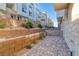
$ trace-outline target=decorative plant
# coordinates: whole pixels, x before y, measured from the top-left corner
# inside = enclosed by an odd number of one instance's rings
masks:
[[[21,25],[24,27],[27,28],[33,28],[33,24],[31,20],[29,20],[24,22],[26,23]]]
[[[40,24],[38,24],[39,29],[40,28],[42,28],[44,27]]]
[[[0,28],[5,28],[5,24],[4,24],[0,22]]]
[[[26,28],[33,28],[33,24],[31,20],[28,20],[25,24]]]

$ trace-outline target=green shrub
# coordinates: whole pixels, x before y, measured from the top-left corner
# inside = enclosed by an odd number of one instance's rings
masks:
[[[32,47],[31,43],[30,45],[29,43],[26,47],[27,49],[31,49]]]
[[[38,24],[39,29],[40,28],[42,28],[44,27],[40,24]]]
[[[26,21],[26,23],[24,25],[24,27],[29,28],[33,28],[33,24],[31,20],[30,20]]]
[[[5,28],[5,24],[4,24],[0,22],[0,28]]]

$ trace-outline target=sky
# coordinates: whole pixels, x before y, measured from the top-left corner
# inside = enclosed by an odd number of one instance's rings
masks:
[[[57,20],[56,13],[54,8],[54,4],[52,3],[39,3],[39,8],[40,8],[48,14],[48,17],[49,15],[54,23],[54,26],[57,27]]]

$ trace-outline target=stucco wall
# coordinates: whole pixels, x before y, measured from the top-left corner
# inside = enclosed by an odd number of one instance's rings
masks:
[[[64,37],[70,49],[73,53],[73,55],[79,55],[79,11],[78,13],[79,8],[79,4],[75,4],[77,3],[73,4],[70,4],[68,8],[68,12],[67,13],[69,14],[65,15],[66,17],[65,16],[65,21],[63,21],[64,27],[63,31]]]
[[[5,10],[6,10],[6,4],[4,3],[0,3],[0,9]]]
[[[16,10],[19,14],[23,16],[28,17],[28,8],[27,8],[27,12],[26,13],[22,12],[22,4],[16,3]],[[25,5],[27,6],[27,4]]]
[[[73,3],[72,9],[71,22],[71,32],[72,30],[71,34],[71,38],[74,44],[74,49],[75,49],[74,53],[75,55],[79,55],[79,4],[75,3],[74,5]]]
[[[74,42],[72,40],[72,28],[71,30],[72,25],[71,20],[71,16],[72,6],[71,4],[68,8],[68,12],[65,13],[68,13],[64,16],[65,18],[64,17],[65,20],[63,22],[64,26],[62,27],[64,27],[63,32],[65,40],[68,45],[70,49],[70,50],[74,52]]]
[[[68,13],[68,15],[67,14],[67,9],[65,12],[65,9],[61,10],[58,10],[57,13],[57,17],[62,17],[62,23],[60,24],[61,26],[61,30],[63,31],[63,35],[65,40],[71,51],[72,51],[72,46],[70,45],[72,45],[70,41],[71,41],[70,36],[71,38],[70,33],[70,28],[71,30],[70,25],[70,19],[69,21],[67,16],[69,16],[70,16],[71,11],[70,13],[71,8],[69,8]]]

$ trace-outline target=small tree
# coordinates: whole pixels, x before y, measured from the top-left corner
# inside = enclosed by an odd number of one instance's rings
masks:
[[[40,24],[38,24],[39,29],[40,28],[42,28],[44,27]]]

